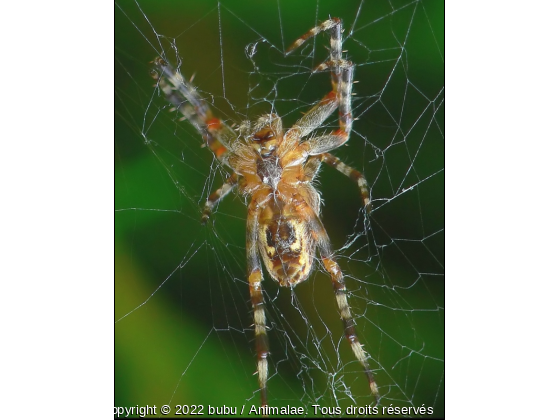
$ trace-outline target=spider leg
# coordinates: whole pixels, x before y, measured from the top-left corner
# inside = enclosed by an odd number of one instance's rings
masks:
[[[284,138],[279,146],[278,155],[282,157],[283,155],[292,151],[302,137],[306,136],[321,125],[336,109],[338,105],[335,93],[331,91],[326,95],[313,107],[300,118],[290,129],[286,131]]]
[[[351,102],[353,71],[353,65],[347,61],[348,67],[343,67],[340,78],[335,91],[331,92],[294,125],[297,129],[303,123],[307,123],[306,132],[303,136],[307,134],[319,126],[335,109],[326,114],[329,110],[326,105],[326,97],[333,97],[335,106],[338,105],[339,111],[339,126],[340,128],[327,135],[312,138],[302,143],[302,145],[309,155],[314,155],[327,152],[343,145],[348,141],[352,127],[353,119],[351,107]]]
[[[343,323],[345,335],[351,346],[353,353],[362,366],[368,380],[370,389],[374,397],[379,401],[379,392],[372,372],[369,366],[366,355],[356,333],[355,322],[348,303],[346,288],[342,272],[339,266],[334,259],[327,233],[322,223],[311,208],[300,195],[296,195],[295,199],[299,208],[299,213],[305,215],[308,219],[312,236],[316,239],[318,250],[322,260],[323,265],[330,275],[339,312]]]
[[[224,197],[228,195],[237,184],[238,182],[238,177],[236,173],[232,173],[221,187],[212,193],[208,198],[203,209],[202,224],[206,224],[211,214],[213,209]]]
[[[346,288],[341,269],[333,258],[327,242],[319,243],[319,249],[324,267],[330,273],[337,304],[344,327],[345,335],[351,346],[353,353],[362,366],[368,380],[371,392],[376,399],[379,400],[379,392],[372,372],[369,366],[366,355],[358,338],[355,327],[355,322],[348,303]]]
[[[289,54],[311,38],[324,31],[330,30],[330,37],[329,60],[316,67],[313,72],[316,72],[331,68],[331,79],[333,91],[337,91],[340,80],[340,68],[353,66],[352,63],[342,58],[342,21],[338,18],[332,18],[323,22],[319,25],[313,28],[296,40],[286,51],[286,55]]]
[[[266,328],[266,317],[264,307],[264,299],[261,285],[263,278],[262,267],[259,259],[258,238],[258,221],[260,212],[257,197],[253,197],[248,209],[246,241],[249,286],[254,319],[255,334],[257,358],[257,372],[259,385],[261,396],[261,406],[268,406],[267,393],[268,365],[267,359],[269,351],[269,346]]]
[[[304,43],[309,39],[326,30],[333,29],[338,32],[338,37],[335,33],[335,38],[338,38],[340,41],[340,27],[341,23],[339,18],[334,18],[326,20],[319,25],[311,29],[291,44],[291,46],[286,50],[286,54],[290,54],[294,50],[296,49]],[[331,41],[331,49],[333,49],[332,40]],[[340,51],[341,47],[337,49]]]
[[[323,141],[308,141],[304,143],[304,149],[310,155],[324,153],[340,146],[347,142],[352,128],[353,118],[351,108],[351,101],[354,64],[342,58],[341,20],[337,18],[332,18],[309,31],[297,40],[288,48],[287,53],[289,53],[301,45],[308,39],[323,31],[330,30],[330,59],[317,67],[314,72],[331,68],[331,77],[332,91],[328,94],[314,107],[298,121],[285,135],[289,138],[302,138],[321,125],[326,118],[338,107],[339,111],[339,129],[334,131],[330,135],[317,137]]]
[[[205,140],[206,144],[216,156],[216,157],[222,161],[226,152],[231,149],[232,143],[236,140],[237,136],[233,129],[214,116],[207,103],[201,98],[196,89],[192,84],[185,80],[181,73],[168,64],[166,61],[159,57],[154,60],[156,67],[160,70],[161,74],[156,71],[152,71],[152,77],[154,78],[169,102],[173,104],[184,116],[201,134]]]
[[[371,202],[367,181],[361,172],[348,165],[330,153],[324,153],[319,155],[313,156],[308,159],[304,167],[304,173],[306,181],[313,181],[319,171],[321,163],[325,163],[334,168],[351,179],[358,185],[364,206],[368,208]]]
[[[348,177],[355,182],[359,187],[363,202],[367,210],[371,202],[368,185],[366,179],[361,172],[348,165],[347,165],[338,158],[333,155],[329,153],[324,153],[320,155],[321,161],[336,169],[340,172]]]
[[[319,172],[322,161],[321,159],[321,155],[309,157],[307,161],[304,166],[304,171],[305,181],[313,181],[316,176]]]

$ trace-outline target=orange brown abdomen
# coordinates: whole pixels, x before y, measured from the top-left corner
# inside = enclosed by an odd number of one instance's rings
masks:
[[[310,233],[308,224],[289,206],[282,202],[271,200],[261,214],[259,221],[259,230],[258,235],[259,247],[263,262],[272,278],[279,282],[281,286],[294,286],[308,278],[312,268],[315,251],[315,242]]]

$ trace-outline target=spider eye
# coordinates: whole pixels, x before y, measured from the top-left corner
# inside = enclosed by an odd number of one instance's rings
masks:
[[[271,155],[276,149],[278,142],[276,132],[270,127],[265,127],[265,128],[253,134],[252,138],[253,142],[253,146],[256,151],[263,157],[267,157]]]

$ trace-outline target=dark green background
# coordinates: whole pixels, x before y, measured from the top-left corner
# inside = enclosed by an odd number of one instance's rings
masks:
[[[214,1],[140,1],[115,3],[115,319],[119,319],[157,291],[147,303],[115,324],[115,406],[195,404],[237,406],[260,403],[256,383],[249,299],[245,279],[244,223],[246,208],[238,196],[223,201],[209,226],[200,226],[201,205],[210,191],[220,186],[227,172],[217,169],[209,151],[200,148],[201,141],[196,132],[164,109],[166,104],[153,88],[149,62],[164,52],[171,62],[177,58],[169,42],[176,44],[186,78],[196,72],[194,83],[204,92],[213,94],[218,116],[236,122],[270,111],[268,99],[273,100],[287,127],[329,88],[328,75],[309,76],[307,68],[320,63],[302,59],[311,47],[285,59],[280,51],[319,21],[333,15],[343,19],[347,34],[355,21],[355,32],[343,45],[356,65],[355,129],[349,145],[334,153],[364,172],[371,185],[377,208],[370,217],[372,227],[346,250],[341,250],[339,260],[348,280],[354,312],[366,315],[358,320],[359,333],[366,349],[383,367],[375,366],[384,404],[431,406],[442,416],[444,407],[443,346],[444,304],[443,269],[443,105],[443,1],[408,2],[360,1],[223,1],[219,7]],[[362,406],[370,402],[366,382],[342,336],[328,277],[319,271],[294,291],[310,325],[304,324],[291,302],[292,295],[267,279],[264,286],[275,305],[268,305],[270,319],[275,322],[270,334],[273,360],[280,373],[270,380],[271,405],[334,405],[324,373],[296,376],[302,370],[297,360],[308,352],[313,360],[319,359],[307,334],[311,325],[313,333],[325,338],[324,358],[337,361],[330,340],[334,341],[346,366],[345,380]],[[329,168],[322,170],[320,187],[325,201],[322,218],[336,250],[340,248],[348,236],[364,231],[357,188],[347,179]],[[304,337],[289,361],[282,362],[286,341],[280,331],[290,326],[295,337]],[[316,39],[316,60],[326,59],[327,36]],[[246,56],[246,46],[262,39],[252,60]],[[343,407],[354,403],[339,393],[337,399]],[[400,195],[409,185],[415,188]],[[404,52],[398,47],[406,40]],[[167,38],[158,38],[152,29]]]

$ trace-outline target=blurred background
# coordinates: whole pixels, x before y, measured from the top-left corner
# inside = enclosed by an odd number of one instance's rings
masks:
[[[233,194],[221,203],[208,226],[200,225],[201,209],[207,196],[222,184],[229,172],[219,166],[194,129],[172,112],[150,78],[151,60],[160,55],[179,68],[187,79],[194,74],[194,83],[215,109],[215,114],[231,124],[274,110],[288,127],[331,88],[328,73],[312,75],[310,70],[327,58],[328,35],[319,36],[289,57],[282,56],[286,46],[328,16],[343,18],[348,58],[356,64],[353,132],[349,144],[333,153],[365,174],[371,188],[375,211],[365,218],[355,184],[331,168],[321,170],[319,187],[324,199],[322,218],[346,278],[361,341],[369,355],[385,405],[434,407],[434,414],[444,415],[444,212],[443,1],[287,1],[268,2],[256,1],[149,1],[115,2],[115,320],[115,406],[196,404],[239,407],[243,404],[261,404],[257,386],[251,312],[245,266],[245,199]],[[344,338],[328,276],[320,269],[293,291],[282,289],[267,277],[265,283],[271,352],[269,404],[277,406],[364,406],[372,403],[367,383]],[[327,121],[328,128],[336,127],[336,117]]]

